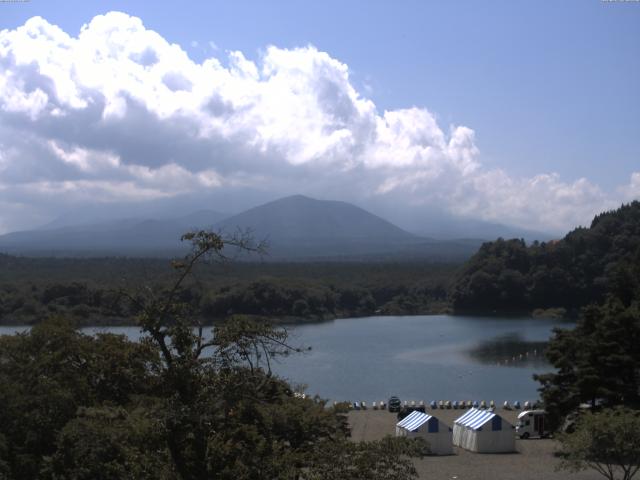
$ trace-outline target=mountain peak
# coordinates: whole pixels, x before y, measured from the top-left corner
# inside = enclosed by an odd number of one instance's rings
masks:
[[[321,201],[314,198],[301,194],[294,194],[289,196],[283,197],[275,201]]]
[[[309,241],[321,239],[350,239],[354,238],[384,240],[415,239],[416,237],[385,220],[357,206],[344,202],[319,200],[301,195],[292,195],[253,208],[225,220],[218,225],[224,228],[249,228],[259,235],[265,235],[272,239],[305,239]]]
[[[278,205],[283,204],[301,204],[308,203],[306,204],[316,203],[329,202],[330,201],[316,199],[305,195],[299,194],[295,194],[290,196],[282,197],[277,199],[258,206],[259,207],[274,204]]]

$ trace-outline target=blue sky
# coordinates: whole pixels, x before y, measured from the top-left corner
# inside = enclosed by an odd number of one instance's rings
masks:
[[[285,50],[312,45],[348,67],[350,83],[362,97],[372,100],[378,113],[417,106],[428,110],[446,135],[451,125],[468,127],[475,132],[476,161],[482,163],[482,171],[502,170],[511,178],[527,178],[556,173],[567,186],[584,179],[606,192],[604,208],[631,197],[608,195],[629,184],[631,175],[640,170],[640,3],[589,0],[539,1],[361,1],[339,2],[264,1],[156,2],[103,2],[69,1],[62,4],[33,0],[27,3],[0,4],[0,28],[14,30],[33,16],[38,14],[73,37],[95,16],[115,9],[140,18],[147,29],[154,30],[170,43],[178,43],[196,64],[213,55],[226,65],[228,51],[241,51],[247,59],[259,64],[269,44]],[[526,216],[519,215],[512,223],[529,224]],[[473,209],[452,209],[454,213],[477,214]],[[541,227],[543,213],[537,212],[534,224]],[[500,214],[488,215],[487,220],[500,220]]]
[[[525,175],[552,170],[569,179],[585,176],[599,180],[603,186],[611,187],[627,179],[629,172],[640,165],[640,4],[629,2],[607,2],[587,0],[543,1],[498,0],[488,2],[466,1],[334,1],[312,2],[290,1],[237,1],[173,2],[123,1],[100,2],[68,1],[63,8],[58,3],[33,0],[29,3],[1,5],[0,27],[15,28],[36,14],[74,34],[95,15],[117,9],[142,18],[147,27],[156,30],[170,41],[183,45],[196,60],[204,58],[211,40],[222,50],[241,50],[250,59],[267,46],[292,47],[312,44],[348,64],[354,73],[355,84],[372,86],[370,96],[382,110],[421,105],[438,115],[442,122],[469,125],[477,132],[477,142],[485,162]],[[195,40],[201,48],[190,47]]]

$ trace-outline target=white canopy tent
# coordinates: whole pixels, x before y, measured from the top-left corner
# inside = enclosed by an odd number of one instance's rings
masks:
[[[515,433],[514,426],[492,411],[482,410],[473,408],[454,421],[453,432],[453,444],[471,451],[481,453],[502,453],[515,451]]]
[[[431,453],[437,455],[446,455],[453,454],[452,435],[452,429],[445,424],[441,422],[435,417],[418,411],[414,411],[402,420],[396,424],[396,436],[403,436],[411,438],[420,437],[425,439],[429,444]]]

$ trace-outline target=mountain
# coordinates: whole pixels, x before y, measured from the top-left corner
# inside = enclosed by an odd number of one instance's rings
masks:
[[[38,230],[11,233],[0,237],[0,252],[16,254],[67,256],[101,256],[118,255],[141,256],[171,256],[183,253],[185,248],[178,240],[185,231],[195,228],[208,228],[228,234],[249,229],[256,240],[266,240],[269,246],[267,260],[358,260],[362,261],[403,260],[418,258],[442,261],[467,259],[479,246],[481,241],[438,241],[412,234],[361,208],[345,202],[318,200],[300,195],[295,195],[260,205],[228,218],[216,212],[202,211],[183,217],[165,220],[128,219],[81,225],[58,226],[51,224]]]
[[[162,220],[133,218],[95,223],[57,227],[54,223],[36,230],[15,232],[0,236],[0,251],[19,254],[65,256],[94,256],[127,255],[158,256],[173,255],[177,251],[184,248],[179,239],[182,234],[191,229],[198,228],[210,228],[226,216],[218,212],[203,210],[185,216]]]
[[[477,219],[436,216],[432,216],[422,223],[421,226],[410,230],[417,234],[439,239],[463,238],[468,239],[480,239],[486,241],[494,240],[499,237],[506,238],[514,238],[523,239],[528,242],[539,241],[547,241],[558,237],[548,233],[484,221]]]
[[[416,235],[439,240],[462,239],[477,239],[485,241],[490,241],[499,237],[506,238],[521,238],[529,242],[536,240],[541,241],[547,241],[561,236],[558,231],[554,234],[517,227],[466,216],[458,216],[444,210],[427,205],[409,206],[401,209],[393,208],[393,204],[377,204],[372,205],[372,212],[390,220],[396,225]]]
[[[455,214],[437,205],[422,204],[406,205],[399,209],[395,203],[376,197],[367,202],[367,209],[373,213],[382,217],[403,229],[419,236],[426,237],[436,240],[467,239],[474,239],[484,241],[491,241],[497,238],[521,238],[528,242],[549,240],[559,238],[566,232],[557,231],[553,232],[537,231],[529,229],[487,220],[476,217]]]
[[[397,245],[406,245],[418,242],[420,238],[407,232],[379,217],[349,203],[337,201],[322,201],[299,195],[294,195],[270,202],[253,208],[224,220],[216,225],[217,229],[227,233],[249,229],[257,240],[265,240],[268,245],[268,257],[272,259],[294,259],[364,255],[385,252],[397,249]]]
[[[258,206],[224,220],[215,226],[222,231],[230,233],[239,229],[249,229],[257,240],[267,240],[270,259],[350,259],[373,260],[416,257],[444,260],[467,258],[476,250],[481,242],[439,242],[410,233],[383,219],[350,203],[338,201],[317,200],[301,195],[294,195]]]
[[[389,241],[401,241],[409,242],[416,241],[419,237],[403,230],[389,222],[354,205],[345,202],[317,200],[300,195],[294,195],[270,202],[253,208],[219,222],[216,226],[228,230],[238,227],[251,229],[260,236],[266,236],[275,241],[295,242],[299,240],[321,242],[336,240]]]

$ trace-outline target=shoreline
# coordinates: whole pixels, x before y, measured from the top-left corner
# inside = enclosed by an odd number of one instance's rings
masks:
[[[339,320],[393,317],[433,317],[437,316],[458,317],[475,317],[479,319],[523,319],[555,320],[572,324],[575,320],[569,317],[560,317],[535,315],[531,312],[521,312],[509,314],[495,314],[462,312],[456,313],[449,311],[434,311],[427,313],[409,313],[405,314],[377,313],[357,315],[351,314],[328,316],[322,318],[314,317],[266,317],[248,314],[236,314],[256,320],[263,320],[269,322],[275,326],[292,326],[327,323]],[[139,326],[135,322],[91,323],[78,322],[78,328],[111,328],[134,327]],[[4,323],[0,321],[0,328],[31,327],[39,324],[42,320],[30,323]],[[212,327],[228,320],[228,318],[222,318],[208,319],[202,323],[203,327]]]

